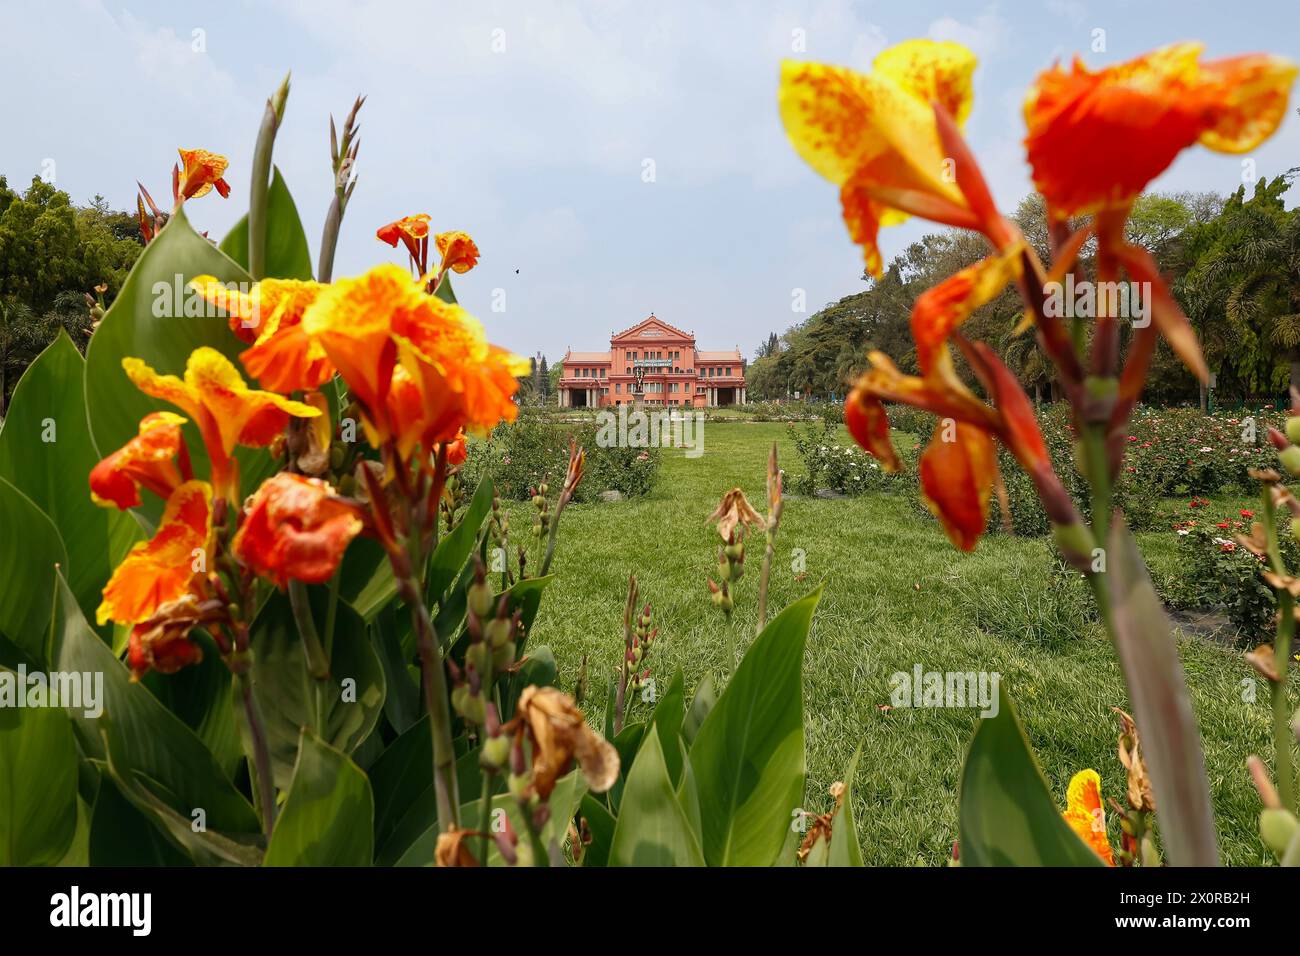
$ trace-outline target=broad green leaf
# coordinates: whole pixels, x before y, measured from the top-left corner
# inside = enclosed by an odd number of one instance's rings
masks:
[[[961,866],[1101,866],[1101,860],[1083,843],[1064,820],[1033,755],[1006,688],[1000,687],[997,714],[981,719],[966,756],[962,772],[959,799],[959,855]]]
[[[832,817],[832,826],[829,853],[827,865],[834,867],[863,867],[864,863],[858,837],[852,804],[853,796],[853,784],[862,750],[860,743],[844,772],[842,802]]]
[[[432,756],[428,717],[425,715],[391,743],[370,769],[369,775],[374,789],[376,812],[376,862],[380,865],[392,865],[424,831],[437,823],[436,797],[432,782]],[[459,801],[466,804],[480,795],[481,779],[478,766],[479,750],[475,748],[460,755],[455,762]]]
[[[538,645],[521,661],[514,682],[519,692],[531,685],[542,686],[554,686],[558,675],[558,666],[553,652],[548,645]],[[513,695],[517,698],[517,693]]]
[[[90,435],[83,393],[84,359],[63,330],[26,371],[16,386],[0,435],[0,476],[11,482],[51,519],[68,549],[68,562],[64,570],[85,614],[92,615],[101,601],[101,590],[113,569],[140,534],[139,526],[128,514],[96,505],[91,498],[87,477],[98,460]]]
[[[379,611],[393,601],[396,595],[396,584],[386,553],[378,542],[365,538],[357,538],[348,548],[341,565],[340,594],[343,599],[367,620],[372,620]]]
[[[676,670],[668,688],[656,704],[650,723],[657,731],[670,779],[675,787],[680,783],[683,766],[682,748],[680,744],[681,730],[685,715],[683,672],[680,665]]]
[[[608,865],[609,854],[616,825],[616,820],[604,803],[591,794],[585,794],[580,803],[580,812],[587,825],[587,829],[590,836],[590,843],[585,846],[580,862],[583,867],[603,867]]]
[[[69,718],[61,708],[45,706],[18,708],[15,699],[5,703],[5,684],[17,695],[27,696],[26,676],[0,669],[0,867],[55,865],[69,848],[77,828],[77,750]]]
[[[230,670],[222,660],[216,644],[206,633],[194,631],[190,639],[202,647],[204,659],[169,676],[152,671],[140,680],[159,701],[191,728],[217,760],[225,774],[234,779],[244,755],[232,702]]]
[[[169,801],[175,798],[170,794],[165,798],[156,792],[158,785],[135,771],[124,761],[122,737],[112,734],[110,717],[105,715],[99,728],[106,758],[103,762],[97,761],[126,798],[199,865],[225,865],[255,866],[261,863],[263,838],[261,834],[228,834],[207,827],[206,808],[196,807],[187,814],[177,811]]]
[[[1214,815],[1201,740],[1188,689],[1170,625],[1138,549],[1122,518],[1117,515],[1112,522],[1108,551],[1108,571],[1103,575],[1110,600],[1114,639],[1140,733],[1156,805],[1162,847],[1171,866],[1217,866],[1219,861]]]
[[[671,781],[657,734],[648,734],[627,778],[607,863],[611,866],[704,866],[704,856]]]
[[[121,794],[117,785],[108,774],[104,773],[100,782],[91,815],[89,843],[89,865],[103,867],[165,867],[194,866],[193,860],[166,837],[147,816]]]
[[[768,866],[779,856],[792,813],[802,800],[805,777],[802,676],[803,653],[820,589],[790,605],[772,620],[750,646],[727,687],[701,725],[690,753],[701,810],[704,856],[710,866]]]
[[[303,648],[288,596],[277,592],[266,602],[253,624],[251,642],[253,688],[264,718],[276,786],[285,790],[290,784],[300,752],[299,739],[302,728],[310,728],[328,745],[350,754],[374,728],[382,710],[385,693],[384,671],[369,639],[364,621],[341,600],[337,606],[328,680],[317,682],[308,673]],[[328,596],[325,587],[308,588],[313,615],[323,642]],[[250,746],[242,705],[234,708],[248,755]]]
[[[486,477],[481,480],[459,522],[452,531],[441,538],[429,561],[427,584],[427,595],[431,604],[440,603],[443,595],[461,572],[470,556],[478,539],[480,527],[490,511],[493,494],[493,482]]]
[[[383,668],[386,687],[384,706],[385,716],[399,735],[406,732],[419,718],[422,710],[419,683],[412,679],[408,671],[408,663],[398,630],[395,608],[390,604],[385,606],[369,625],[372,644]]]
[[[613,785],[606,794],[606,799],[612,811],[618,814],[625,782],[639,750],[647,735],[647,725],[643,722],[625,724],[612,742],[619,756],[619,774]]]
[[[438,287],[435,291],[436,296],[451,304],[457,304],[457,299],[454,293],[451,281],[451,273],[450,271],[444,275]]]
[[[141,685],[130,680],[129,672],[87,625],[68,586],[60,578],[53,659],[56,671],[103,676],[102,717],[88,717],[82,708],[67,707],[82,753],[93,760],[107,761],[109,756],[101,732],[106,728],[113,738],[120,766],[148,782],[148,786],[187,822],[196,808],[204,811],[207,828],[236,837],[257,834],[260,829],[256,813],[194,733]]]
[[[40,664],[47,662],[49,626],[55,591],[56,566],[66,567],[67,558],[63,543],[51,520],[25,494],[0,476],[0,630],[24,655]]]
[[[308,280],[313,278],[312,264],[309,246],[295,203],[277,166],[269,186],[267,212],[266,277]],[[224,253],[246,270],[249,262],[248,216],[244,215],[221,242],[220,247]]]
[[[370,784],[366,776],[347,756],[304,729],[300,751],[291,786],[276,824],[264,861],[264,866],[370,866],[373,858],[374,804]]]
[[[86,354],[85,395],[91,435],[101,457],[117,449],[137,434],[139,421],[152,411],[178,409],[144,395],[129,381],[122,367],[123,357],[138,357],[160,373],[182,375],[191,352],[201,346],[211,346],[226,355],[243,372],[237,356],[247,347],[230,330],[224,313],[206,304],[186,283],[206,273],[223,282],[250,282],[248,275],[209,241],[193,231],[182,206],[143,252],[93,336]],[[235,452],[241,464],[242,486],[248,493],[275,468],[265,449],[240,449]],[[195,423],[189,422],[183,428],[196,475],[201,478],[209,474],[209,463]],[[147,495],[140,510],[155,523],[162,512],[162,503]]]
[[[90,830],[93,807],[78,795],[76,802],[76,820],[73,837],[66,851],[55,865],[61,867],[90,867]]]
[[[710,676],[706,676],[697,687],[683,722],[682,729],[682,736],[687,745],[688,749],[692,746],[700,728],[717,700],[717,696]]]

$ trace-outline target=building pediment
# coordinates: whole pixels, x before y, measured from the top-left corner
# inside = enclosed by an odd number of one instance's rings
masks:
[[[651,339],[679,339],[689,341],[693,340],[693,335],[675,327],[659,319],[653,314],[634,326],[612,336],[611,343],[616,345],[625,341]]]

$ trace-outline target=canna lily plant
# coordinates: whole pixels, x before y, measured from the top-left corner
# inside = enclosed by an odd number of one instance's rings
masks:
[[[707,679],[687,697],[684,675],[651,672],[662,636],[651,614],[652,583],[627,597],[622,644],[602,701],[559,689],[559,662],[531,636],[560,551],[560,524],[586,472],[586,451],[571,441],[564,482],[534,489],[532,548],[515,540],[490,475],[471,488],[463,472],[470,440],[519,414],[514,395],[529,363],[491,341],[483,325],[458,304],[450,284],[475,268],[480,250],[464,231],[432,232],[428,214],[407,215],[376,234],[412,260],[333,277],[334,249],[356,181],[359,98],[329,144],[335,182],[315,269],[288,185],[270,160],[289,96],[287,82],[266,103],[247,190],[249,213],[217,244],[193,229],[189,215],[207,195],[238,196],[238,165],[211,151],[183,150],[168,214],[141,187],[140,230],[148,245],[116,299],[102,313],[85,358],[63,337],[22,378],[0,435],[0,571],[11,584],[0,597],[0,679],[40,670],[104,678],[99,713],[65,700],[0,727],[0,750],[22,778],[39,781],[13,806],[0,863],[535,866],[795,864],[805,784],[801,660],[818,592],[766,620],[720,692]],[[766,523],[739,497],[718,517],[766,529],[765,581],[780,504],[780,477],[771,475]],[[820,822],[820,846],[860,863],[849,802]],[[515,546],[518,563],[498,561]]]
[[[1210,796],[1195,720],[1170,629],[1121,514],[1112,508],[1112,488],[1123,463],[1127,422],[1140,395],[1159,335],[1202,381],[1208,374],[1196,337],[1147,252],[1125,241],[1124,226],[1135,198],[1182,150],[1198,143],[1218,152],[1247,153],[1272,135],[1284,114],[1297,66],[1279,57],[1261,54],[1206,62],[1199,44],[1177,44],[1104,69],[1055,66],[1039,75],[1025,98],[1026,153],[1036,186],[1046,200],[1053,258],[1045,264],[994,204],[983,175],[960,130],[972,107],[973,54],[956,43],[916,40],[884,51],[869,74],[812,63],[785,64],[778,99],[791,144],[812,167],[839,187],[844,222],[864,251],[867,273],[880,276],[879,229],[913,215],[982,234],[990,255],[919,296],[910,318],[919,375],[905,374],[878,351],[846,400],[845,423],[857,442],[891,471],[901,466],[891,442],[885,403],[903,403],[935,413],[940,421],[918,464],[924,499],[956,547],[972,551],[987,525],[991,499],[999,480],[995,443],[1001,443],[1031,478],[1047,512],[1061,556],[1087,577],[1122,666],[1145,751],[1165,855],[1172,864],[1207,865],[1219,862]],[[1026,304],[1021,333],[1032,329],[1064,388],[1072,410],[1078,468],[1088,479],[1091,500],[1075,503],[1056,477],[1028,397],[992,347],[962,335],[963,321],[1012,283]],[[1042,826],[1022,843],[1012,821],[998,826],[986,743],[994,721],[1011,722],[996,734],[1010,747],[1025,745],[1010,707],[982,726],[968,756],[962,791],[962,860],[980,862],[1077,862],[1077,845],[1061,837],[1048,801],[1030,800],[1042,813]],[[1153,322],[1127,331],[1114,299],[1097,294],[1095,314],[1066,321],[1052,303],[1053,288],[1078,270],[1080,251],[1094,239],[1097,289],[1127,277],[1147,290]],[[958,373],[953,348],[965,361],[982,396]],[[1290,774],[1289,741],[1277,764]]]

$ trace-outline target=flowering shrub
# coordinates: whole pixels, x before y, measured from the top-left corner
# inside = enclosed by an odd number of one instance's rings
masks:
[[[1234,531],[1210,526],[1194,525],[1176,529],[1179,540],[1179,570],[1165,596],[1173,605],[1191,608],[1222,608],[1243,643],[1253,646],[1271,632],[1276,610],[1275,595],[1260,576],[1262,561],[1236,542]]]
[[[571,437],[587,451],[587,477],[574,495],[574,502],[594,501],[602,491],[613,490],[628,498],[643,497],[652,492],[660,468],[662,453],[660,448],[606,446],[597,442],[598,425],[586,422],[577,424],[552,422],[540,416],[524,414],[515,423],[499,425],[484,441],[471,443],[465,468],[467,481],[472,485],[482,476],[490,476],[499,494],[505,499],[521,501],[531,498],[534,490],[544,483],[555,488],[563,478],[568,464],[568,445]]]
[[[839,426],[832,422],[809,423],[797,428],[792,422],[786,428],[806,471],[790,480],[791,487],[796,493],[810,495],[822,489],[848,495],[857,495],[872,491],[898,492],[914,487],[915,483],[904,474],[886,472],[874,458],[853,445],[841,445],[838,441]]]

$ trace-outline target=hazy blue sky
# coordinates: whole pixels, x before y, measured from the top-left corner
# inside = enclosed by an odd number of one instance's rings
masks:
[[[336,276],[400,257],[374,238],[375,227],[409,212],[429,212],[436,228],[469,230],[483,250],[481,266],[456,284],[461,301],[485,321],[493,339],[522,353],[595,348],[651,312],[698,335],[701,347],[752,350],[768,333],[793,324],[792,289],[805,289],[810,310],[863,288],[860,257],[839,219],[836,189],[803,165],[786,143],[774,101],[781,58],[794,56],[866,68],[882,47],[916,35],[961,40],[979,54],[975,110],[966,130],[1003,206],[1010,209],[1030,187],[1020,148],[1022,92],[1038,69],[1078,52],[1096,66],[1178,39],[1203,39],[1211,57],[1265,49],[1300,59],[1295,0],[1241,3],[1147,2],[954,2],[618,3],[242,2],[0,2],[0,173],[22,186],[52,158],[58,184],[80,201],[100,192],[117,208],[131,208],[136,178],[165,198],[176,146],[209,148],[231,156],[229,201],[212,195],[192,203],[192,220],[218,237],[245,211],[251,149],[263,103],[288,68],[294,85],[276,151],[315,250],[330,189],[326,116],[345,114],[355,94],[365,92],[359,184],[344,225]],[[1193,149],[1156,183],[1157,188],[1233,190],[1240,180],[1240,159]],[[1280,133],[1254,156],[1261,175],[1300,165],[1300,119],[1292,110]],[[922,233],[923,223],[884,231],[886,258]],[[505,313],[490,311],[495,288],[505,289]],[[1096,29],[1105,30],[1106,53],[1090,52]],[[791,52],[796,29],[806,37],[806,52]],[[655,182],[642,181],[646,159],[654,161]]]

